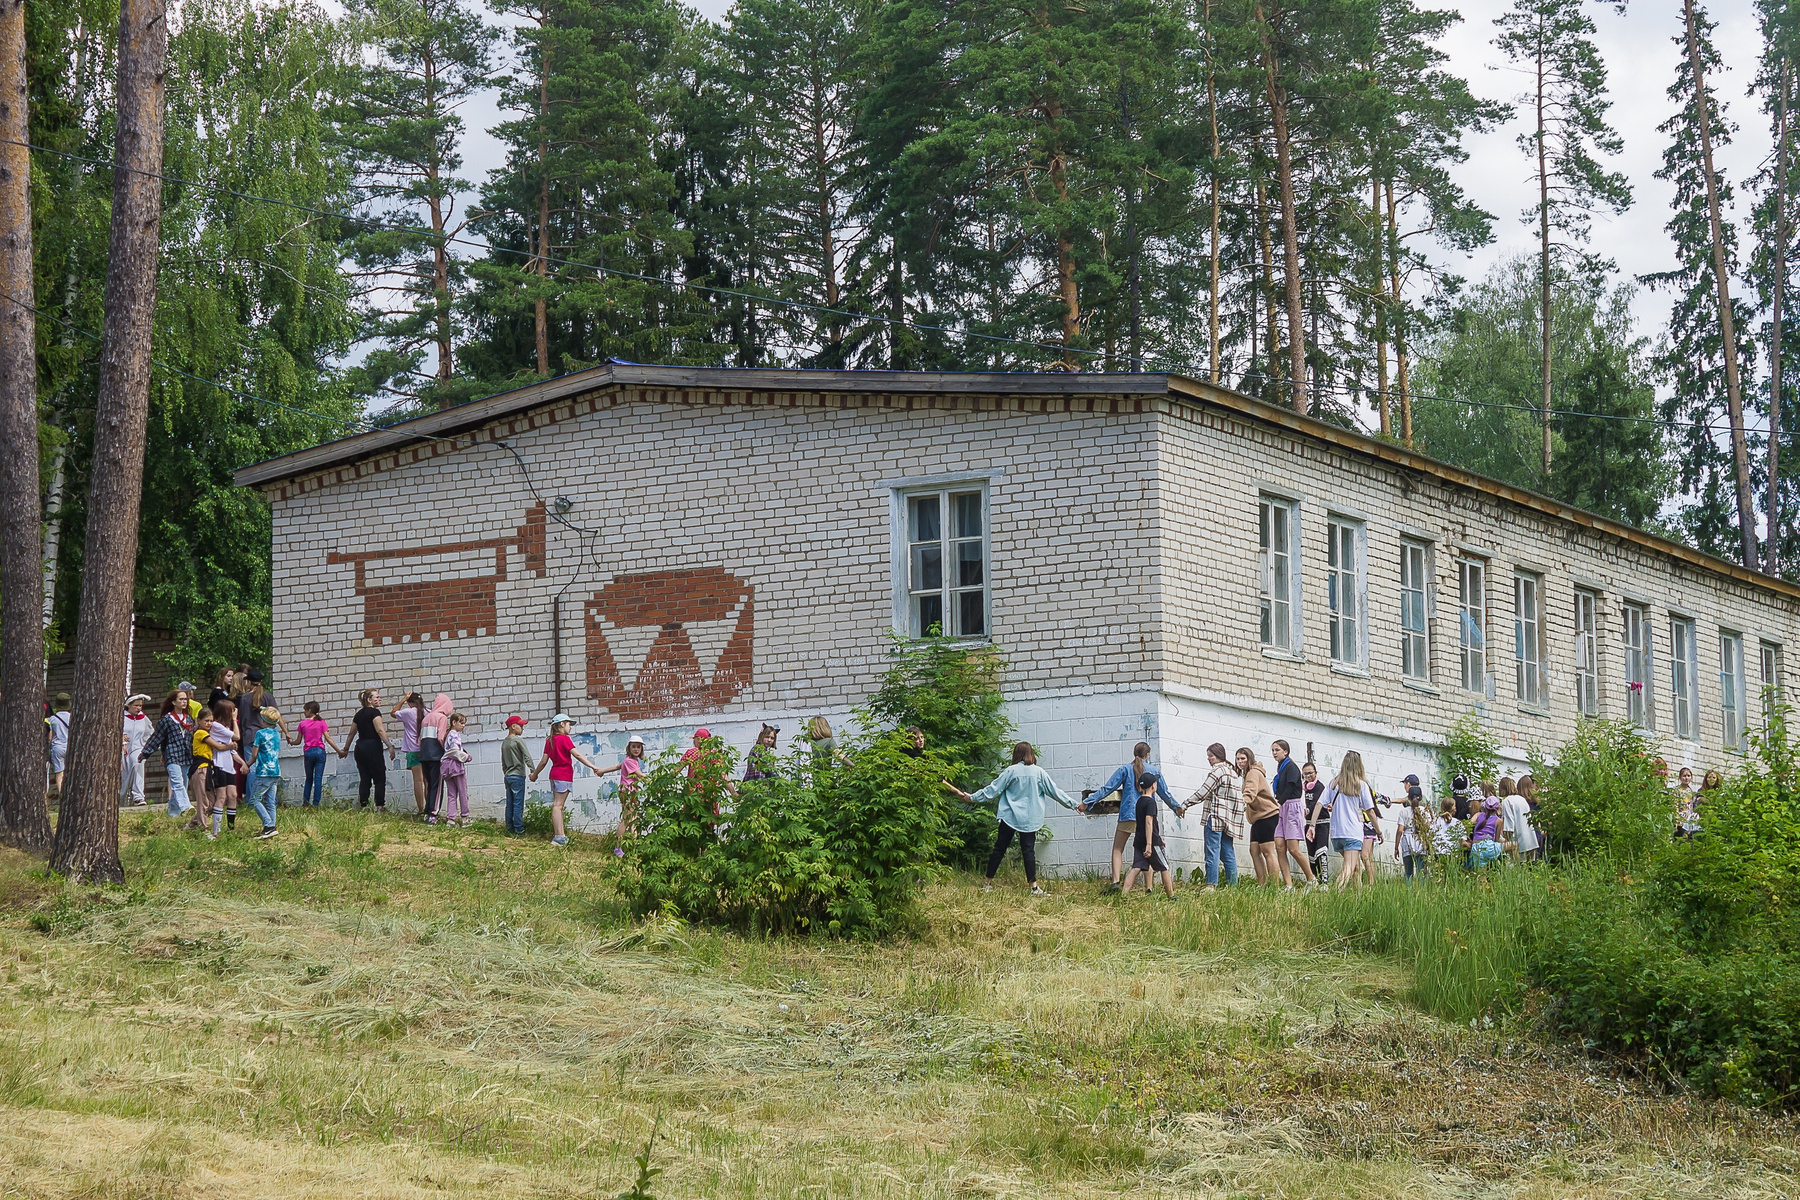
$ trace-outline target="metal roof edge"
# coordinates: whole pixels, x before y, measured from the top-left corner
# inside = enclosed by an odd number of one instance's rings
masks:
[[[1800,586],[1599,514],[1576,508],[1550,497],[1444,463],[1394,442],[1319,420],[1221,386],[1183,376],[1168,375],[1169,392],[1176,397],[1200,401],[1411,470],[1502,499],[1519,506],[1629,542],[1748,585],[1762,588],[1800,600]]]
[[[1166,394],[1169,376],[1158,374],[947,372],[861,370],[803,370],[780,368],[721,368],[610,363],[546,380],[242,467],[232,474],[237,486],[258,487],[418,441],[478,427],[500,417],[610,385],[750,391],[874,392],[955,395]]]

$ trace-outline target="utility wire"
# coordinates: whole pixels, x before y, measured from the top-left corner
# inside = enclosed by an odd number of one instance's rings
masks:
[[[559,265],[579,268],[615,277],[748,300],[768,306],[850,318],[855,320],[1067,355],[1102,356],[1105,351],[1074,348],[840,309],[690,281],[675,281],[656,276],[454,236],[433,234],[419,226],[398,224],[249,193],[219,185],[122,165],[116,162],[11,139],[0,139],[0,144],[12,144],[82,162],[131,171],[154,179],[200,188],[242,199],[276,205],[318,216],[355,223],[382,230],[429,236],[433,241],[470,247],[493,253],[503,253]]]
[[[781,308],[856,319],[889,326],[932,332],[1062,354],[1097,356],[1105,353],[915,322],[767,296],[751,292],[660,277],[458,237],[438,237],[442,242],[553,263],[664,286],[732,297]],[[422,227],[392,223],[240,191],[221,185],[130,167],[123,168],[146,176],[248,200],[390,231],[430,235]],[[1731,425],[1700,421],[1684,424],[1667,418],[1598,413],[1552,408],[1549,415],[1663,425],[1673,429],[1702,429],[1715,433],[1727,431]],[[1441,403],[1543,414],[1539,406],[1449,397],[1414,391],[1409,397]],[[119,167],[115,162],[8,138],[0,142],[95,165]],[[1359,397],[1365,395],[1399,398],[1400,394],[1314,380],[1308,387]],[[1239,378],[1285,385],[1286,379],[1260,372],[1246,372]],[[283,407],[277,402],[237,393],[260,403]],[[1162,368],[1182,374],[1183,368]],[[385,428],[364,424],[365,429]],[[180,374],[179,369],[159,364]]]

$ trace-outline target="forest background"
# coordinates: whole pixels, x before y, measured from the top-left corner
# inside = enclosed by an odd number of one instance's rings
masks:
[[[484,7],[450,0],[354,0],[347,6],[182,0],[173,4],[162,251],[137,595],[138,616],[176,631],[175,670],[268,658],[270,581],[267,505],[229,480],[242,464],[605,360],[723,365],[1001,370],[1174,370],[1223,383],[1786,575],[1800,567],[1791,420],[1775,425],[1798,330],[1784,298],[1795,176],[1788,117],[1800,30],[1783,0],[1756,4],[1752,61],[1720,62],[1707,12],[1691,2],[1615,10],[1568,0],[1490,1],[1478,24],[1410,0],[1094,0],[1057,6],[981,0],[744,0],[713,21],[668,0],[541,0]],[[115,3],[41,0],[27,6],[46,566],[52,650],[76,625],[110,200]],[[1660,49],[1630,62],[1633,95],[1649,76],[1668,89],[1656,180],[1632,179],[1594,21],[1626,22]],[[1638,237],[1622,271],[1606,224],[1665,227],[1666,240]],[[1525,209],[1477,184],[1505,169],[1528,183]],[[1478,281],[1461,277],[1475,254],[1492,265]],[[1669,202],[1650,218],[1642,192]]]

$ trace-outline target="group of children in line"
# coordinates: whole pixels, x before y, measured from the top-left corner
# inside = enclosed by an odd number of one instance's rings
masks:
[[[1020,843],[1028,890],[1040,896],[1034,848],[1048,799],[1087,815],[1116,814],[1108,892],[1131,892],[1142,875],[1147,891],[1157,879],[1170,899],[1176,895],[1158,805],[1180,818],[1198,808],[1204,840],[1204,891],[1238,882],[1237,848],[1248,845],[1257,885],[1326,887],[1334,853],[1341,861],[1337,887],[1375,878],[1376,847],[1394,838],[1393,854],[1408,881],[1459,863],[1469,868],[1541,857],[1543,844],[1532,819],[1540,804],[1533,776],[1480,781],[1479,792],[1460,774],[1434,810],[1416,774],[1404,777],[1399,801],[1373,792],[1357,751],[1347,751],[1329,785],[1312,762],[1297,763],[1285,738],[1271,742],[1272,772],[1245,746],[1229,756],[1220,742],[1208,747],[1208,774],[1186,802],[1175,801],[1146,741],[1133,747],[1133,758],[1076,801],[1062,793],[1025,742],[1016,743],[1011,767],[974,794],[943,785],[966,801],[996,803],[998,831],[986,874],[990,883],[1015,838]],[[356,760],[359,807],[385,811],[387,765],[403,753],[414,780],[416,813],[428,824],[469,824],[467,718],[440,692],[429,707],[415,691],[384,713],[379,689],[366,689],[339,745],[313,701],[292,733],[254,668],[222,671],[205,704],[186,681],[167,696],[153,728],[144,710],[149,696],[130,696],[125,712],[122,803],[145,804],[143,763],[161,753],[169,775],[169,815],[192,814],[186,827],[214,836],[234,826],[239,796],[246,796],[263,822],[258,838],[275,837],[282,740],[303,748],[302,806],[320,806],[328,750]],[[523,834],[527,785],[549,769],[552,843],[566,846],[565,812],[577,761],[602,778],[616,773],[622,835],[634,832],[645,761],[643,738],[633,735],[618,763],[602,768],[575,747],[570,716],[557,713],[535,764],[524,736],[525,717],[510,714],[499,753],[508,833]],[[1699,828],[1699,797],[1720,781],[1712,770],[1698,794],[1685,767],[1676,796],[1676,837],[1689,836]],[[746,781],[772,773],[777,728],[765,725],[745,760]],[[804,728],[816,760],[837,756],[830,723],[816,716]],[[66,696],[50,719],[52,768],[61,769],[54,750],[67,744]],[[702,727],[683,757],[690,775],[712,734]],[[911,727],[911,752],[923,753],[924,733]],[[400,723],[400,744],[390,739],[383,715]],[[1134,857],[1125,872],[1124,848],[1131,843]]]
[[[1461,774],[1453,779],[1451,792],[1433,812],[1417,775],[1405,776],[1403,801],[1377,795],[1369,784],[1359,752],[1347,751],[1331,783],[1321,781],[1314,763],[1297,764],[1285,739],[1272,742],[1273,774],[1244,746],[1228,757],[1223,743],[1208,747],[1208,774],[1185,803],[1174,799],[1160,770],[1149,761],[1150,744],[1138,742],[1131,762],[1118,767],[1099,788],[1085,791],[1079,803],[1066,796],[1041,767],[1029,742],[1015,745],[1012,765],[986,787],[974,793],[956,792],[968,801],[997,803],[998,832],[986,873],[988,890],[1010,845],[1019,840],[1030,894],[1046,894],[1036,878],[1035,843],[1050,799],[1086,815],[1116,814],[1108,892],[1132,892],[1141,876],[1148,892],[1159,879],[1167,897],[1176,898],[1174,873],[1168,861],[1159,805],[1180,818],[1198,808],[1204,840],[1204,891],[1237,882],[1237,846],[1248,845],[1258,885],[1327,885],[1332,853],[1342,860],[1337,887],[1374,880],[1376,847],[1395,837],[1394,852],[1408,881],[1457,862],[1474,869],[1508,856],[1516,861],[1541,856],[1543,846],[1531,816],[1539,808],[1534,778],[1484,780],[1478,796]],[[1121,878],[1127,843],[1134,849],[1130,865]]]

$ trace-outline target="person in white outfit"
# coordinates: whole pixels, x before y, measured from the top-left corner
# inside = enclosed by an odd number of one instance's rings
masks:
[[[145,787],[146,780],[145,763],[139,758],[155,727],[155,722],[143,711],[150,698],[144,694],[134,694],[127,700],[123,723],[121,790],[120,795],[121,804],[136,807],[147,806]]]

